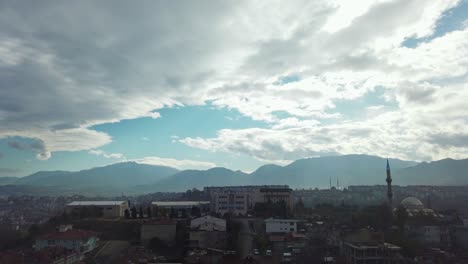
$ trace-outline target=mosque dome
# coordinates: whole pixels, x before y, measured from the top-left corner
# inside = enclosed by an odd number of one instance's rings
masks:
[[[404,199],[403,199],[401,203],[402,206],[407,209],[424,209],[424,205],[423,204],[419,199],[412,197],[408,197]]]

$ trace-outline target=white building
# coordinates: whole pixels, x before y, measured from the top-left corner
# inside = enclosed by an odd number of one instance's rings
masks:
[[[290,219],[278,219],[270,218],[265,220],[266,232],[267,233],[296,233],[298,229],[297,228],[297,223],[301,221],[300,220]]]
[[[214,202],[213,203],[213,208],[216,213],[223,215],[227,213],[235,215],[241,215],[239,214],[246,215],[249,209],[249,201],[250,197],[248,193],[237,192],[228,190],[220,192],[214,193],[212,198]]]
[[[129,208],[127,201],[76,201],[69,203],[66,207],[66,212],[69,214],[74,214],[85,217],[94,216],[98,217],[111,218],[123,217],[125,213],[125,210]]]
[[[36,251],[39,251],[51,247],[60,247],[68,249],[78,253],[86,253],[91,251],[97,247],[98,238],[95,232],[77,229],[73,229],[71,225],[67,225],[65,226],[60,226],[56,232],[49,233],[41,236],[36,239],[34,247]]]

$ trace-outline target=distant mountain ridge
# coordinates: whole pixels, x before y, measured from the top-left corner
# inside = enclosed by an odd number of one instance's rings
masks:
[[[24,177],[15,182],[16,185],[29,185],[45,187],[48,186],[56,186],[67,187],[78,190],[86,188],[96,188],[124,190],[137,185],[142,184],[152,183],[179,172],[179,170],[170,167],[142,164],[134,162],[124,162],[75,172],[61,171],[44,171],[35,173],[29,176]]]
[[[307,188],[312,187],[327,188],[331,184],[335,187],[339,181],[340,186],[385,184],[385,171],[386,159],[380,157],[365,155],[343,155],[301,159],[284,166],[271,164],[263,165],[250,174],[219,167],[203,170],[179,170],[169,167],[126,162],[74,172],[62,171],[41,171],[22,178],[9,177],[5,179],[0,178],[0,185],[11,184],[18,186],[35,186],[43,188],[54,187],[72,192],[81,193],[114,194],[122,192],[135,194],[140,193],[182,191],[194,188],[202,188],[206,186],[276,184],[286,184],[294,188]],[[468,159],[459,160],[447,159],[437,161],[420,163],[395,159],[389,159],[392,171],[393,185],[468,185]]]

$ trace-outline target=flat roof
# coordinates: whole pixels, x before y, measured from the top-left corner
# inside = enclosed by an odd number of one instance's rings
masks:
[[[211,203],[208,201],[154,201],[153,200],[152,205],[163,206],[195,206],[209,204]]]
[[[264,220],[266,222],[301,222],[304,220],[290,219],[281,219],[273,218],[269,218]]]
[[[72,206],[92,206],[90,205],[99,206],[110,206],[121,205],[126,202],[124,201],[74,201],[70,203],[67,205]]]

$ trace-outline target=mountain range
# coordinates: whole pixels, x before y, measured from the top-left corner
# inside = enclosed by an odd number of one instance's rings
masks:
[[[284,166],[270,164],[262,166],[250,174],[239,171],[235,171],[220,167],[213,168],[206,170],[186,170],[180,171],[172,167],[150,165],[131,162],[125,162],[73,172],[65,171],[41,171],[21,178],[7,177],[0,177],[0,191],[12,189],[16,191],[22,187],[36,187],[56,193],[71,193],[109,195],[114,195],[122,193],[133,194],[156,192],[184,191],[189,189],[207,186],[237,185],[286,184],[294,188],[307,188],[312,187],[327,188],[330,184],[336,186],[385,184],[386,170],[386,159],[377,156],[361,155],[343,155],[301,159]],[[460,160],[446,159],[437,161],[420,163],[395,159],[389,159],[392,169],[393,185],[468,185],[468,159]]]

